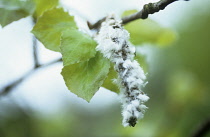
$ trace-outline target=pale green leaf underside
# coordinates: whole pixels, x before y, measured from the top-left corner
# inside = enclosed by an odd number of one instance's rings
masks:
[[[63,32],[61,38],[61,50],[63,62],[64,66],[65,66],[83,61],[86,61],[91,58],[95,56],[96,52],[95,48],[97,44],[96,43],[90,36],[81,32],[76,29],[71,29]]]
[[[94,58],[92,58],[88,61],[78,63],[67,66],[64,67],[61,73],[65,81],[66,85],[70,91],[89,102],[90,100],[93,96],[98,90],[107,76],[110,67],[110,63],[107,59],[103,57],[101,53],[98,52]]]
[[[135,45],[140,45],[144,43],[149,43],[154,44],[160,46],[165,46],[169,45],[176,40],[176,33],[168,28],[161,27],[158,23],[152,20],[148,19],[144,20],[137,20],[130,23],[126,25],[125,24],[125,29],[129,31],[130,35],[130,41]]]
[[[76,28],[76,25],[74,21],[74,18],[68,14],[69,13],[63,11],[63,9],[59,8],[55,8],[44,12],[44,13],[38,20],[32,31],[32,32],[36,37],[40,41],[41,41],[46,48],[55,51],[60,51],[60,40],[62,31],[63,31],[70,28]]]

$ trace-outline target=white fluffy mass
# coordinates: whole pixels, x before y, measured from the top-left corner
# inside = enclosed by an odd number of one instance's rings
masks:
[[[123,28],[121,24],[121,20],[116,19],[113,15],[109,17],[108,16],[105,22],[103,22],[101,28],[96,39],[99,45],[95,48],[102,53],[106,58],[110,59],[113,64],[114,62],[114,68],[118,73],[118,78],[117,82],[120,88],[121,93],[120,94],[122,105],[123,126],[135,126],[137,120],[143,118],[144,113],[147,108],[144,104],[149,98],[142,90],[146,83],[145,82],[146,77],[143,70],[140,66],[138,62],[134,60],[135,52],[135,47],[131,45],[128,41],[130,37],[128,31]]]

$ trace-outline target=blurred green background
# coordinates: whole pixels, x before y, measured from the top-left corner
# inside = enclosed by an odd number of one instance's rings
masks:
[[[31,108],[25,106],[21,106],[14,102],[12,98],[10,98],[10,104],[0,103],[0,137],[188,137],[197,129],[200,124],[210,118],[210,44],[210,2],[205,2],[207,3],[199,5],[199,9],[194,3],[191,10],[187,10],[182,17],[181,21],[175,25],[173,29],[177,32],[177,40],[170,46],[162,48],[147,46],[143,47],[148,51],[147,57],[148,61],[148,77],[149,85],[148,83],[144,91],[150,96],[150,100],[146,104],[149,108],[142,120],[141,119],[135,128],[129,127],[124,128],[121,124],[120,103],[114,102],[105,107],[99,107],[90,110],[87,108],[79,104],[69,103],[65,109],[49,116],[43,116]],[[210,137],[210,132],[205,136],[206,137]],[[204,10],[199,10],[200,7]]]

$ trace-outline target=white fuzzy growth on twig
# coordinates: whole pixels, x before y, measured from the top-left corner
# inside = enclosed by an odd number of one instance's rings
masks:
[[[135,47],[130,44],[128,40],[129,40],[129,33],[123,28],[121,24],[121,20],[117,20],[116,17],[112,16],[107,18],[105,22],[103,22],[100,30],[98,35],[96,39],[99,45],[95,48],[99,51],[107,58],[111,60],[115,64],[114,68],[118,73],[118,77],[117,82],[120,88],[121,93],[120,94],[122,104],[123,126],[135,126],[137,120],[143,117],[144,113],[147,108],[144,104],[149,98],[142,90],[145,85],[145,81],[146,77],[143,70],[140,66],[138,62],[134,60],[135,52]]]

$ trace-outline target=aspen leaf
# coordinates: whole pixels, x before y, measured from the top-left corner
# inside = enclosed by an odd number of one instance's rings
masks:
[[[88,61],[86,61],[70,65],[64,67],[61,73],[65,81],[65,83],[69,90],[73,93],[89,102],[93,96],[99,89],[100,87],[103,83],[109,71],[110,66],[110,62],[108,59],[104,58],[102,54],[98,52],[97,52],[96,56],[92,58]]]
[[[39,41],[41,41],[46,48],[55,51],[60,51],[60,40],[62,32],[63,31],[70,28],[76,28],[76,25],[74,21],[74,18],[71,16],[66,12],[64,12],[62,8],[54,8],[52,9],[47,11],[43,13],[43,15],[39,18],[32,31],[32,32],[36,37]]]
[[[79,31],[75,29],[71,29],[63,32],[61,38],[61,52],[63,56],[63,62],[64,66],[65,66],[83,61],[85,61],[95,56],[96,52],[95,48],[97,44],[96,43],[90,36]]]

